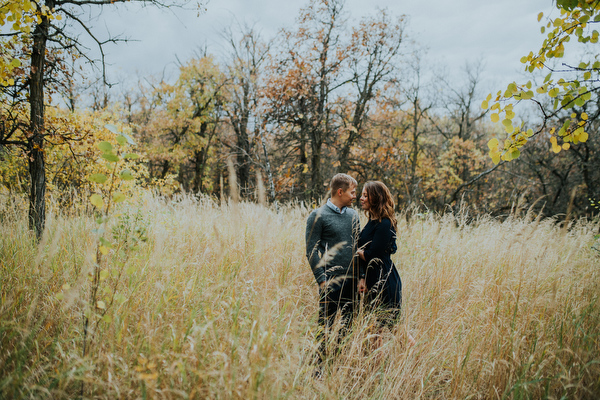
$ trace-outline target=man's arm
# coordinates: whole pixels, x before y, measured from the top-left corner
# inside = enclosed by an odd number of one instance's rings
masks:
[[[318,250],[320,244],[322,232],[322,219],[319,212],[317,211],[310,214],[307,221],[305,237],[306,243],[306,255],[311,268],[318,284],[319,284],[322,288],[326,281],[325,269],[323,265],[319,265],[321,260],[321,256]]]

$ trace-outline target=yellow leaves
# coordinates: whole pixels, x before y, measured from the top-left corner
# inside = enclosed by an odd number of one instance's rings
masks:
[[[492,98],[491,94],[488,94],[487,98],[482,102],[481,107],[482,109],[487,110],[489,107],[489,102]]]
[[[529,128],[526,132],[526,136],[527,138],[532,137],[534,133],[533,130],[534,129]]]
[[[514,128],[510,119],[506,118],[502,121],[502,125],[504,126],[506,133],[511,134],[514,130]]]
[[[505,98],[509,98],[512,97],[515,92],[517,92],[517,86],[515,82],[508,84],[506,91],[504,92],[504,96]]]
[[[490,150],[489,155],[492,160],[495,164],[499,163],[501,158],[501,154],[499,150],[499,140],[496,138],[492,138],[488,143],[488,147]]]
[[[562,26],[563,22],[563,20],[562,19],[557,17],[553,22],[553,26],[556,27],[558,27]]]
[[[552,147],[552,151],[557,154],[558,153],[560,152],[562,148],[557,143],[557,138],[554,136],[553,135],[550,139],[550,140]]]
[[[542,12],[540,12],[537,17],[537,21],[540,22],[543,17],[544,13]]]
[[[499,115],[498,113],[495,113],[491,114],[490,118],[493,123],[497,123],[499,120]]]
[[[101,281],[103,281],[108,278],[110,274],[108,270],[104,269],[100,271],[99,277]]]
[[[494,153],[496,154],[491,155],[491,158],[494,164],[498,164],[501,160],[501,157],[499,153]]]
[[[585,132],[584,127],[580,126],[572,133],[573,142],[576,143],[582,142],[586,142],[588,139],[588,134],[589,133]]]

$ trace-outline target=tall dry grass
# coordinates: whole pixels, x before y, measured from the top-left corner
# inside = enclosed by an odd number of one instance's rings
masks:
[[[81,392],[88,398],[349,398],[364,399],[453,398],[597,398],[600,394],[600,306],[600,255],[591,249],[597,225],[580,221],[563,230],[552,221],[532,221],[527,218],[511,218],[502,223],[485,217],[466,225],[461,218],[428,216],[399,224],[398,251],[393,257],[404,283],[403,317],[395,332],[384,332],[381,344],[375,345],[372,316],[360,314],[339,355],[326,365],[322,379],[313,378],[312,354],[315,348],[317,302],[315,284],[304,255],[304,228],[308,210],[298,207],[271,209],[251,204],[224,204],[184,197],[169,202],[146,193],[137,204],[124,205],[112,220],[116,230],[135,222],[124,216],[140,215],[139,225],[149,238],[132,250],[113,249],[101,262],[111,273],[102,283],[100,293],[106,300],[115,299],[104,318],[93,323],[88,356],[82,357],[82,324],[96,252],[95,222],[89,217],[51,210],[42,242],[37,245],[27,231],[24,204],[14,197],[4,198],[0,207],[0,398],[77,398]],[[417,345],[407,346],[406,331],[416,337]]]

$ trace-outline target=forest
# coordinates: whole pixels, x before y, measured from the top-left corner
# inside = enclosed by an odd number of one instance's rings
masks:
[[[104,76],[85,75],[80,65],[92,61],[62,21],[48,17],[48,38],[43,59],[34,61],[35,35],[12,35],[2,43],[6,66],[3,71],[0,180],[4,191],[29,195],[38,204],[49,195],[70,206],[74,197],[87,198],[99,188],[87,177],[101,168],[98,142],[116,139],[104,126],[110,123],[134,138],[139,157],[130,167],[136,186],[152,189],[163,195],[187,193],[220,197],[228,191],[231,171],[235,171],[239,197],[257,202],[259,187],[265,187],[269,202],[316,201],[326,195],[329,177],[338,172],[347,172],[360,181],[383,180],[393,191],[399,211],[406,208],[441,214],[466,207],[475,215],[507,216],[517,204],[544,216],[572,215],[591,217],[598,214],[592,203],[598,200],[600,187],[597,121],[599,113],[594,89],[589,91],[590,98],[569,107],[552,108],[552,96],[535,100],[535,108],[520,107],[521,131],[536,131],[516,160],[495,162],[488,152],[488,142],[508,136],[494,111],[480,107],[487,93],[482,92],[482,62],[466,64],[462,76],[453,79],[432,75],[421,62],[418,45],[405,38],[405,15],[390,15],[385,9],[352,23],[343,10],[343,2],[310,2],[297,17],[297,25],[283,28],[277,37],[265,41],[255,29],[241,23],[223,29],[227,44],[225,56],[209,54],[206,49],[192,59],[180,61],[178,75],[169,82],[162,77],[141,77],[138,81],[108,87]],[[568,150],[555,154],[552,130],[569,122],[572,114],[586,115],[587,141],[571,142]],[[44,63],[44,74],[34,78],[29,73],[34,62]],[[30,106],[37,105],[40,128],[34,129]],[[574,68],[570,75],[596,72],[591,64],[589,70]],[[57,2],[65,11],[71,2]],[[65,18],[76,17],[73,11],[65,12]],[[41,191],[35,196],[32,187]]]
[[[596,398],[600,393],[600,279],[600,118],[598,30],[600,1],[555,0],[552,15],[537,15],[543,44],[519,60],[525,74],[490,90],[484,80],[485,60],[467,61],[458,77],[443,74],[424,61],[422,46],[408,35],[409,18],[383,9],[351,18],[343,0],[306,0],[291,26],[283,26],[273,38],[243,20],[222,27],[223,49],[198,48],[193,57],[178,59],[175,75],[148,75],[124,82],[111,81],[106,47],[125,45],[119,36],[102,37],[95,30],[107,8],[121,8],[126,0],[0,0],[0,398],[503,398]],[[392,256],[404,283],[401,322],[374,347],[374,319],[361,309],[342,350],[321,379],[313,379],[311,355],[315,350],[317,304],[315,283],[306,259],[304,237],[308,214],[328,199],[330,178],[341,171],[363,183],[375,180],[384,182],[393,194],[398,220],[397,253]],[[217,2],[136,0],[163,12],[178,6],[201,17]],[[416,338],[415,346],[405,345],[409,334]]]

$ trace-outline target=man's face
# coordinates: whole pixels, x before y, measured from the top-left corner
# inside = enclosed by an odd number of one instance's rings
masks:
[[[345,191],[342,190],[344,189],[338,189],[338,195],[343,206],[344,207],[350,207],[356,198],[356,186],[351,186]]]

